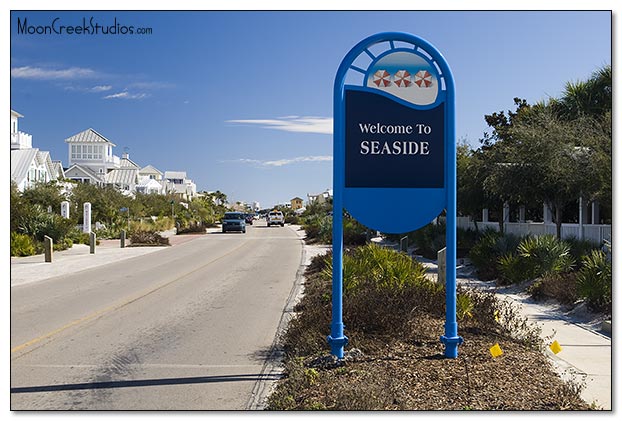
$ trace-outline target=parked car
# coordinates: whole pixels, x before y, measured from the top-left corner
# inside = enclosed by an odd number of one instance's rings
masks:
[[[254,218],[253,214],[245,214],[245,222],[248,224],[253,225],[253,222]]]
[[[225,233],[231,231],[238,231],[244,233],[246,232],[246,227],[245,214],[241,212],[226,212],[223,219],[222,226],[222,232]]]
[[[267,226],[276,225],[284,226],[284,216],[282,212],[280,211],[272,211],[268,213],[267,220]]]

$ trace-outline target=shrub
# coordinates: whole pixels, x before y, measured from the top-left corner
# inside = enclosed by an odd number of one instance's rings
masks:
[[[412,314],[419,311],[437,312],[442,311],[444,298],[443,286],[429,280],[425,275],[426,271],[425,267],[405,254],[373,244],[368,244],[344,254],[343,265],[344,314],[347,326],[355,326],[358,330],[366,333],[375,332],[398,332],[404,330],[411,319]],[[332,280],[332,260],[322,272],[322,276],[327,284]]]
[[[190,222],[184,227],[177,230],[177,234],[202,233],[204,234],[206,233],[206,229],[205,225],[201,222],[191,221],[193,222]]]
[[[531,278],[531,271],[527,270],[526,259],[515,253],[508,253],[498,258],[498,266],[499,274],[498,283],[501,285],[513,284],[522,282]]]
[[[36,254],[36,250],[35,245],[31,237],[27,235],[14,232],[11,232],[11,256],[28,256]]]
[[[77,229],[75,229],[70,232],[68,237],[71,239],[74,244],[86,244],[86,245],[90,244],[90,237],[89,233],[85,233]],[[99,232],[101,231],[96,231],[97,238],[101,238]]]
[[[136,230],[130,236],[130,244],[134,246],[139,245],[170,245],[169,239],[161,236],[160,234],[154,231],[150,231]]]
[[[69,235],[74,228],[74,224],[70,219],[66,219],[57,214],[49,213],[43,210],[42,206],[36,205],[29,208],[19,219],[18,232],[28,235],[37,241],[42,241],[46,235],[52,238],[55,242],[59,242]]]
[[[539,279],[530,286],[526,291],[536,300],[554,299],[560,303],[566,305],[572,305],[577,299],[576,280],[577,272],[568,272],[570,273],[550,274]]]
[[[367,239],[367,231],[366,227],[361,224],[353,218],[344,218],[343,227],[343,241],[345,245],[362,245],[366,243]],[[332,230],[331,232],[331,243],[332,241]],[[331,231],[332,229],[332,219],[331,221]]]
[[[589,240],[580,240],[575,237],[570,237],[563,240],[570,246],[570,254],[576,263],[583,264],[583,258],[591,253],[591,251],[599,248],[597,244]]]
[[[456,316],[459,321],[464,320],[468,316],[469,318],[473,317],[474,304],[469,294],[465,293],[457,293],[456,298]]]
[[[579,271],[577,275],[577,292],[580,297],[585,298],[588,305],[593,310],[611,313],[612,301],[612,265],[603,251],[599,250],[593,250],[583,261],[583,266]]]
[[[303,227],[306,233],[306,239],[313,243],[332,244],[332,216],[326,215],[312,215],[307,217]],[[345,245],[360,245],[365,244],[367,235],[366,227],[361,224],[353,218],[349,217],[344,217],[343,222],[343,240]]]
[[[514,252],[520,242],[520,237],[510,234],[503,234],[494,230],[486,230],[478,241],[469,252],[469,256],[478,273],[478,277],[484,281],[494,280],[500,276],[499,262],[499,258],[504,255]]]
[[[332,217],[325,215],[312,215],[307,218],[303,227],[306,233],[306,238],[312,242],[317,242],[325,244],[329,244],[332,243]]]
[[[415,244],[417,253],[418,253],[427,258],[436,260],[438,251],[445,247],[446,239],[446,230],[444,221],[436,224],[431,223],[409,234],[409,241],[411,241]]]
[[[64,238],[58,242],[54,242],[53,245],[53,250],[55,251],[66,250],[72,247],[73,246],[73,242],[70,237],[66,237]]]
[[[545,236],[528,237],[521,241],[517,249],[518,254],[524,258],[525,266],[525,272],[530,272],[531,277],[538,277],[555,273],[567,272],[571,270],[574,264],[574,260],[570,254],[570,247],[568,243],[559,240],[555,237],[551,235],[543,235]]]

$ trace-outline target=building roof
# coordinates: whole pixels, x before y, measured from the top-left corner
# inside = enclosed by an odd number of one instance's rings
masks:
[[[156,180],[152,179],[151,179],[147,176],[143,176],[145,177],[140,178],[139,183],[138,181],[137,187],[144,187],[157,188],[162,189],[163,187],[161,183]]]
[[[130,168],[121,168],[119,169],[115,169],[106,174],[105,178],[105,182],[108,184],[133,185],[137,182],[138,173],[138,169]]]
[[[87,129],[64,140],[67,143],[103,143],[110,144],[113,146],[117,146],[102,135],[97,132],[91,128]]]
[[[11,115],[18,117],[20,117],[20,118],[24,116],[19,113],[11,109]]]
[[[158,170],[158,169],[151,165],[148,165],[139,170],[140,174],[153,174],[162,175],[162,172]]]
[[[140,166],[133,161],[127,156],[123,156],[120,161],[120,168],[125,169],[134,169],[139,170]]]
[[[50,177],[50,180],[54,180],[57,178],[56,175],[53,163],[52,164],[50,153],[47,151],[39,151],[37,154],[37,158],[39,162],[45,164],[48,173]]]
[[[303,201],[303,199],[299,197],[295,197],[290,200],[292,201],[296,200],[300,201]]]
[[[37,154],[39,150],[36,147],[31,149],[11,150],[11,154],[10,158],[11,162],[11,179],[19,184],[26,178],[29,169],[33,161],[37,158]]]
[[[186,172],[184,171],[165,171],[164,178],[169,179],[186,179]]]
[[[65,171],[67,178],[76,177],[70,173],[75,171],[80,172],[85,175],[83,176],[89,177],[98,182],[104,182],[104,174],[99,174],[94,171],[90,168],[86,166],[83,166],[79,164],[74,164]]]
[[[64,173],[64,169],[61,161],[52,161],[52,167],[55,175],[57,179],[61,179],[65,178]]]

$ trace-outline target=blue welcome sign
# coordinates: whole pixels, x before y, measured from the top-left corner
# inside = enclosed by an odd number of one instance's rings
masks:
[[[457,335],[455,269],[456,166],[454,81],[450,69],[441,54],[425,40],[407,33],[380,33],[361,41],[344,58],[337,72],[334,90],[334,142],[333,283],[333,317],[329,339],[332,354],[341,359],[347,341],[342,320],[343,224],[342,213],[344,208],[359,221],[368,227],[387,233],[402,233],[415,230],[429,223],[445,209],[447,213],[446,270],[447,308],[445,334],[440,339],[445,345],[445,356],[455,358],[462,338]]]

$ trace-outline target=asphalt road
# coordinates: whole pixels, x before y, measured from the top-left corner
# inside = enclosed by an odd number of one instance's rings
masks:
[[[293,289],[302,254],[302,242],[293,230],[287,227],[266,227],[263,221],[247,228],[247,233],[207,234],[189,242],[148,254],[84,271],[68,276],[11,287],[11,410],[176,410],[247,409],[261,378],[265,380],[264,365],[271,351],[278,325]]]

